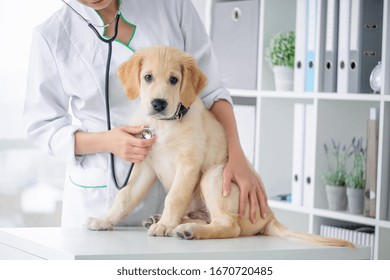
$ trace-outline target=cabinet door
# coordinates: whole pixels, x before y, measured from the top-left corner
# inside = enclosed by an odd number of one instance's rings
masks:
[[[257,69],[259,22],[259,0],[252,0],[248,1],[238,1],[216,2],[213,7],[212,11],[211,38],[213,42],[215,51],[220,67],[222,77],[227,87],[231,88],[250,89],[256,89],[257,83]]]

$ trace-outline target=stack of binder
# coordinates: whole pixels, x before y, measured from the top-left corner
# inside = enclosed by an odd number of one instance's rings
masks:
[[[294,82],[294,91],[319,92],[358,93],[372,93],[369,83],[369,79],[371,71],[381,59],[383,10],[383,0],[297,0],[296,23],[296,44]]]
[[[373,256],[374,242],[374,237],[375,239],[374,233],[375,231],[373,227],[359,225],[355,225],[343,225],[339,226],[321,225],[320,228],[320,235],[324,237],[336,238],[346,240],[355,244],[355,245],[366,246],[371,247],[372,256]]]

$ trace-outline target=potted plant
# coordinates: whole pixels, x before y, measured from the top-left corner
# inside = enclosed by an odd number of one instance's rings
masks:
[[[348,206],[348,212],[355,214],[363,214],[364,202],[365,176],[365,150],[363,147],[363,140],[364,139],[360,138],[356,141],[353,137],[350,155],[353,159],[352,168],[348,173],[346,177],[347,194]]]
[[[346,210],[347,206],[346,188],[347,166],[348,151],[345,145],[342,148],[340,143],[336,144],[336,142],[332,139],[332,144],[329,149],[328,144],[324,143],[324,148],[327,159],[328,166],[326,171],[324,174],[324,178],[329,210],[342,210]]]
[[[275,86],[276,90],[287,91],[293,90],[293,81],[294,65],[295,43],[295,34],[292,30],[288,32],[281,32],[273,36],[270,41],[269,45],[266,51],[266,61],[271,65],[269,66],[273,69],[275,81]]]

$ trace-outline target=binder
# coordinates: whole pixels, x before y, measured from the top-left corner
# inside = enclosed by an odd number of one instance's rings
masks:
[[[255,130],[256,108],[254,105],[238,104],[235,103],[234,108],[234,113],[236,117],[237,126],[238,134],[240,135],[240,139],[241,145],[245,155],[250,162],[254,164],[255,135]],[[233,100],[236,101],[236,99]]]
[[[294,205],[303,205],[303,183],[304,159],[305,121],[305,104],[301,103],[294,103],[294,116],[293,139],[293,146],[292,179],[292,187],[291,196],[292,194],[291,203]]]
[[[382,31],[383,7],[383,0],[351,0],[351,12],[350,45],[350,60],[349,67],[350,71],[349,84],[349,92],[354,93],[368,93],[372,92],[369,82],[370,72],[377,64],[381,59]]]
[[[348,65],[350,60],[349,57],[350,23],[351,13],[351,0],[339,0],[339,23],[338,46],[338,55],[337,78],[337,93],[348,93],[349,69]]]
[[[294,91],[299,92],[303,92],[305,89],[305,66],[306,62],[305,58],[306,34],[306,0],[297,0],[296,5],[296,17],[295,40],[295,44],[294,67]]]
[[[305,147],[304,158],[304,165],[303,196],[303,206],[309,207],[313,207],[314,197],[314,175],[315,159],[316,137],[316,132],[315,127],[316,121],[316,117],[314,108],[314,104],[305,104],[305,136],[304,143]]]
[[[326,12],[325,43],[325,57],[323,65],[323,70],[324,76],[323,81],[323,92],[337,92],[337,57],[338,37],[339,5],[339,0],[327,0]]]
[[[366,171],[364,199],[364,216],[375,217],[376,205],[376,188],[377,180],[378,142],[378,112],[377,108],[370,108],[370,117],[367,124],[367,146],[366,159]]]
[[[322,90],[323,74],[324,47],[325,31],[325,14],[326,4],[325,0],[306,0],[306,48],[305,81],[305,92],[317,92]]]
[[[257,83],[258,40],[259,32],[259,28],[260,0],[248,0],[246,1],[213,1],[212,8],[212,17],[210,36],[213,43],[216,57],[218,61],[221,74],[226,86],[230,88],[249,89],[257,89]]]
[[[362,22],[363,24],[362,17],[362,4],[363,0],[351,0],[351,9],[350,32],[350,49],[349,58],[350,60],[348,65],[349,69],[348,92],[355,93],[359,92],[359,80],[360,70],[359,72],[361,61],[361,36]]]

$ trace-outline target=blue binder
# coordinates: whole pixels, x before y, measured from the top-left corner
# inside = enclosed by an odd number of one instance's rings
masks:
[[[325,13],[326,9],[325,0],[306,0],[306,49],[305,81],[305,91],[310,92],[317,92],[322,89],[322,85],[324,53],[325,27],[325,21],[326,17]]]

